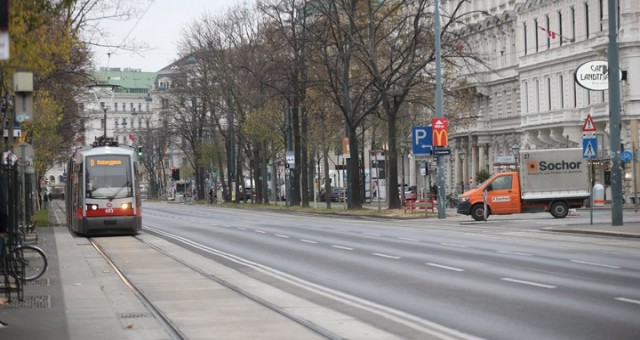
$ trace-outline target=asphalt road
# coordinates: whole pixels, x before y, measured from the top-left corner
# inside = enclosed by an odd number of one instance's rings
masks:
[[[547,214],[539,214],[525,218],[498,219],[487,223],[470,223],[466,220],[377,220],[280,213],[146,202],[143,223],[148,231],[158,230],[187,239],[217,252],[219,259],[260,279],[326,306],[340,310],[404,338],[421,338],[425,328],[441,329],[456,335],[495,339],[636,339],[640,336],[640,246],[639,240],[550,233],[539,229],[557,222]]]

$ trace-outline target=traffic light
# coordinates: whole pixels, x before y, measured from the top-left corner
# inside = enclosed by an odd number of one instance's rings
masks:
[[[8,31],[9,27],[9,0],[0,0],[0,31]]]
[[[142,146],[138,146],[137,149],[137,153],[138,157],[142,157],[143,155],[143,151]]]

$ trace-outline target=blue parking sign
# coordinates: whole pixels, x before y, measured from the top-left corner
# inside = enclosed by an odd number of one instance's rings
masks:
[[[420,127],[412,127],[412,153],[415,155],[426,154],[430,154],[432,149],[432,126],[424,126]]]

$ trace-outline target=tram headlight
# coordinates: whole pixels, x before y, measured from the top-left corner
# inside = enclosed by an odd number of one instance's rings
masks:
[[[88,204],[87,206],[87,210],[90,210],[94,211],[98,210],[98,205],[96,204]]]
[[[125,202],[127,203],[122,203],[121,205],[121,209],[125,210],[130,209],[132,208],[132,204],[129,202]]]

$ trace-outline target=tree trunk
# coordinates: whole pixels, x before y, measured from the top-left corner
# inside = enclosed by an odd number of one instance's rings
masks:
[[[397,144],[396,118],[397,114],[397,105],[390,109],[395,111],[393,113],[387,112],[388,121],[387,122],[388,129],[387,131],[389,143],[389,150],[386,151],[388,162],[387,182],[389,195],[388,200],[389,204],[387,209],[401,209],[402,205],[398,188],[398,167]]]
[[[350,157],[347,162],[347,175],[348,181],[347,185],[348,205],[348,209],[362,209],[362,198],[360,194],[360,189],[358,153],[359,148],[356,130],[357,130],[357,126],[349,126],[349,153]]]

